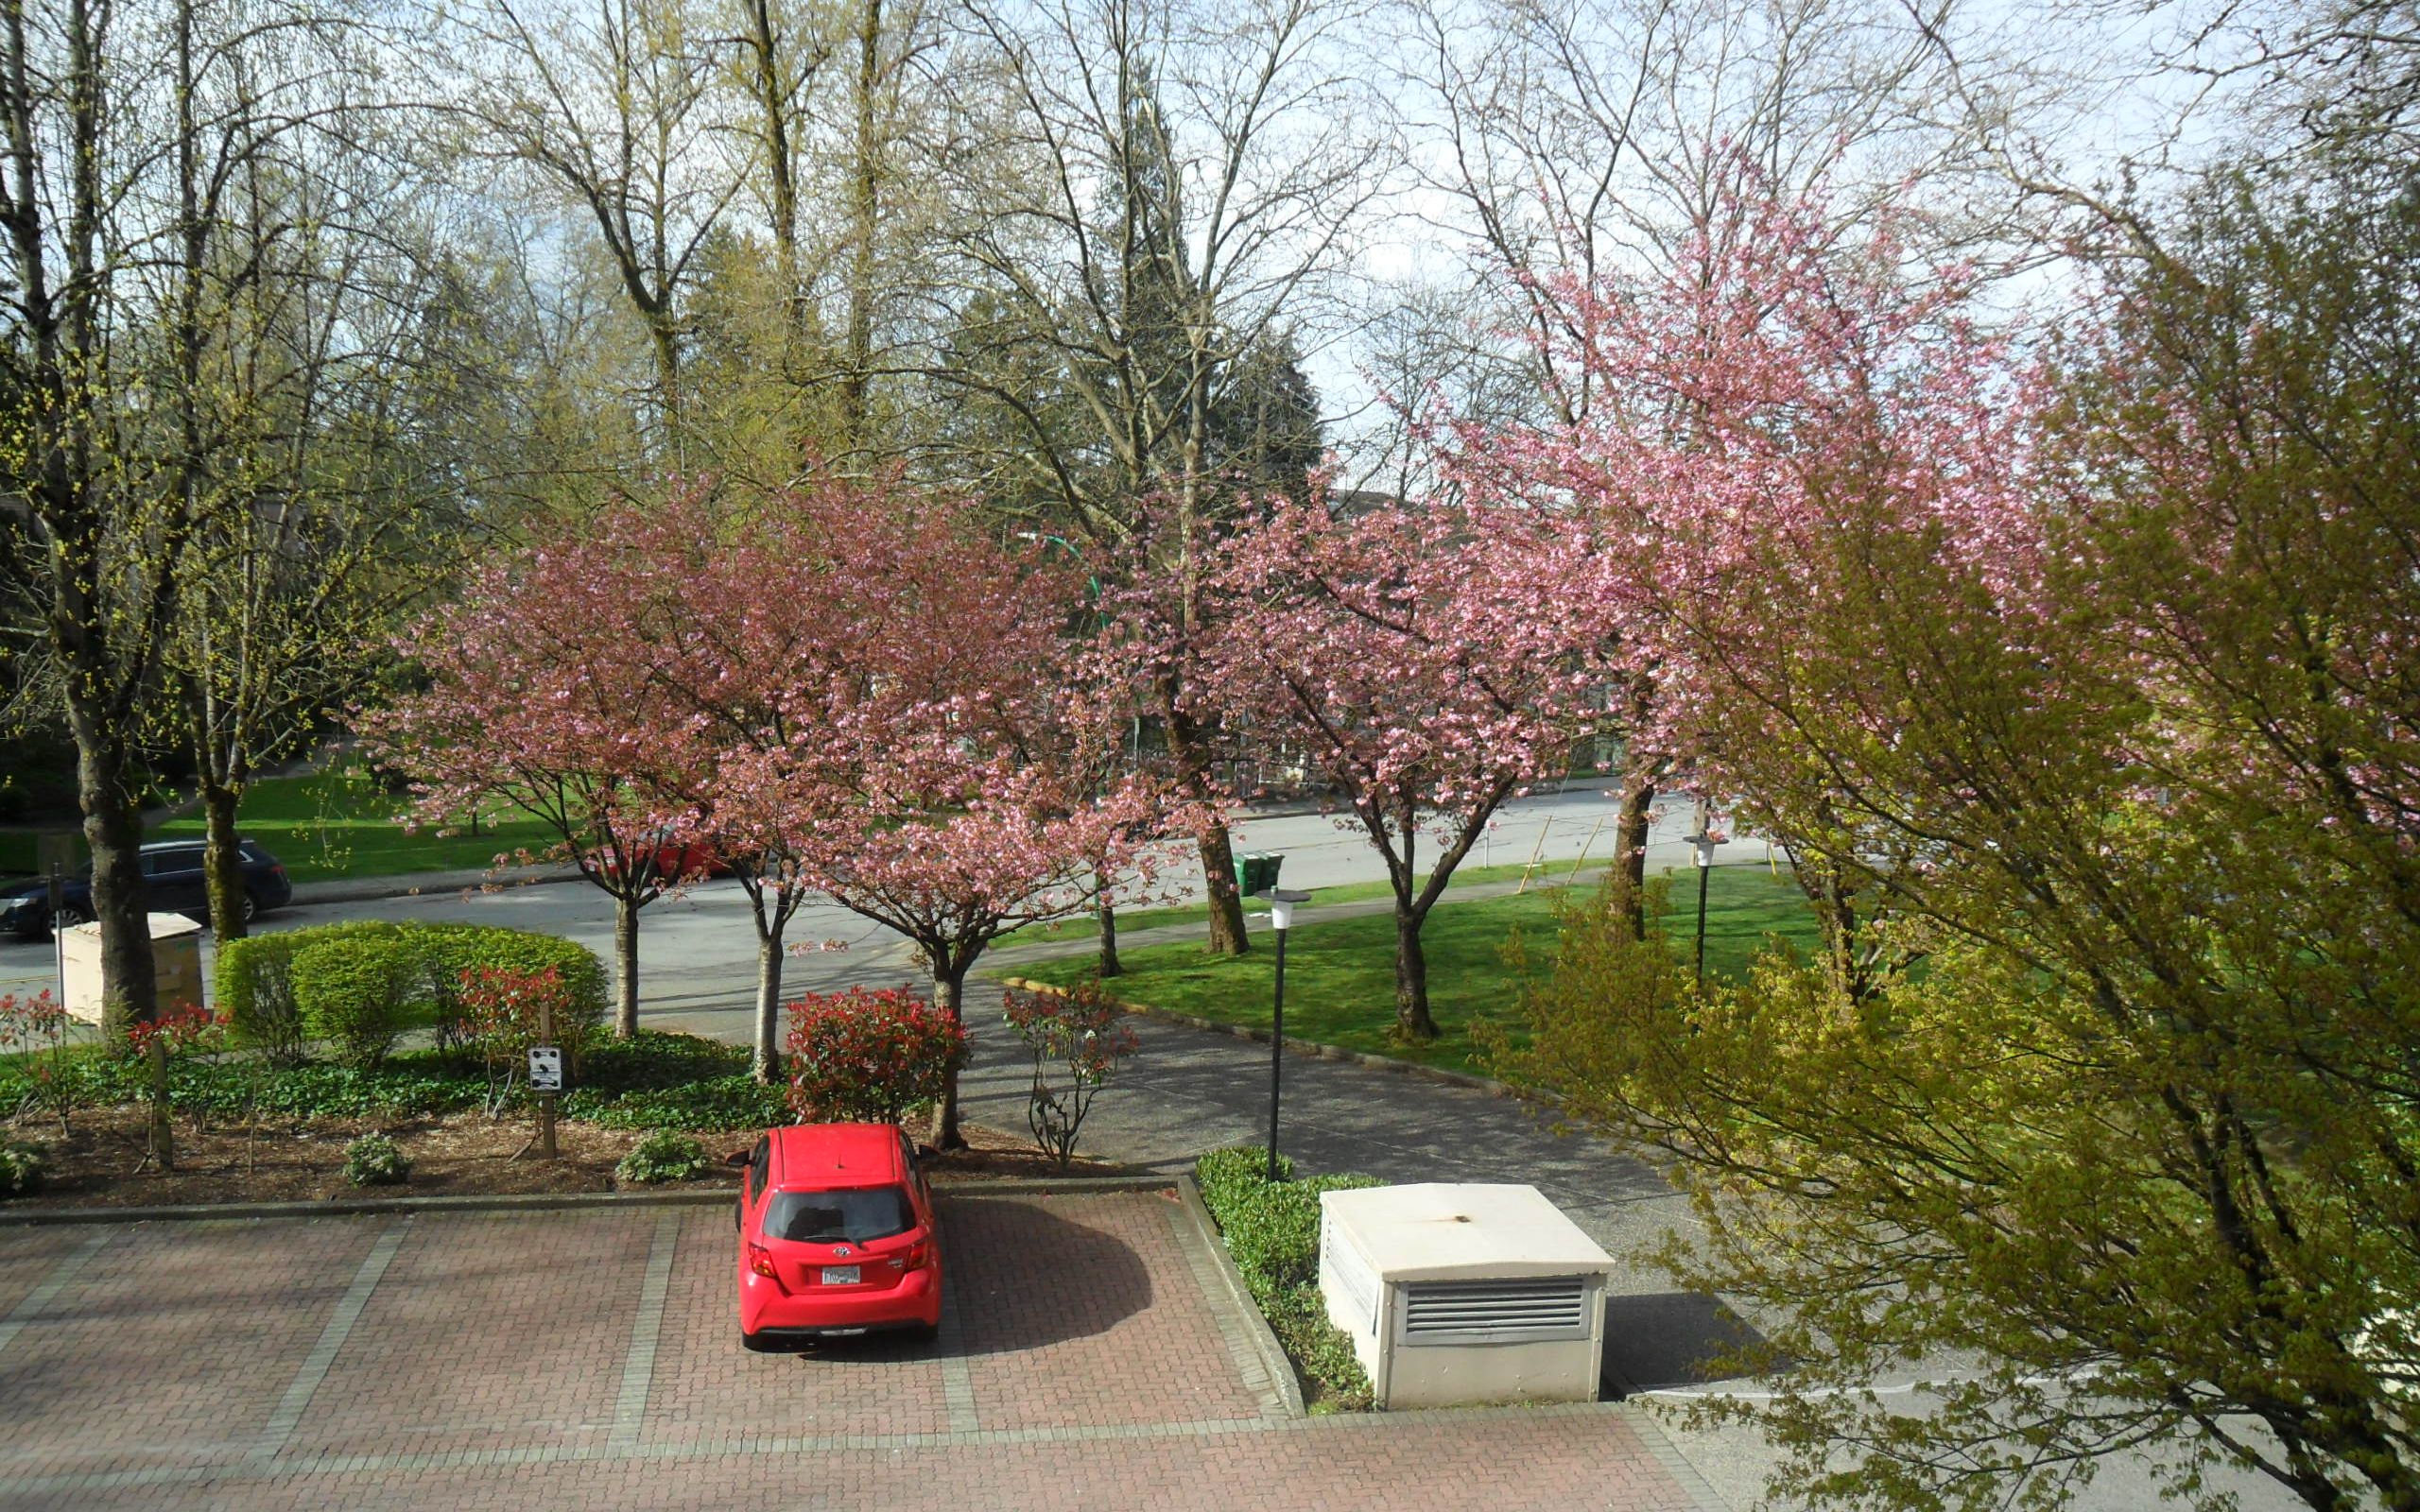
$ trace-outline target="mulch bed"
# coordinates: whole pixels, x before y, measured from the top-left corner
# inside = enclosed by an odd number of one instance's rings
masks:
[[[403,1120],[321,1119],[261,1128],[255,1137],[239,1125],[199,1128],[181,1118],[176,1126],[177,1169],[164,1172],[146,1160],[146,1111],[132,1105],[77,1113],[72,1132],[62,1137],[55,1124],[28,1117],[0,1127],[9,1139],[43,1146],[45,1177],[41,1190],[23,1201],[46,1207],[115,1207],[266,1201],[314,1201],[359,1195],[473,1195],[611,1192],[621,1188],[613,1168],[645,1134],[566,1120],[558,1124],[558,1160],[537,1159],[532,1124],[522,1118],[493,1121],[475,1112]],[[966,1124],[967,1148],[943,1152],[926,1163],[935,1181],[955,1182],[1127,1174],[1127,1168],[1078,1158],[1064,1173],[1028,1143],[997,1130]],[[413,1162],[409,1179],[400,1186],[354,1188],[341,1175],[345,1144],[372,1131],[388,1134]],[[727,1131],[697,1135],[712,1158],[745,1150],[753,1141],[748,1132]],[[713,1190],[733,1187],[736,1174],[718,1168],[701,1178],[635,1190]]]

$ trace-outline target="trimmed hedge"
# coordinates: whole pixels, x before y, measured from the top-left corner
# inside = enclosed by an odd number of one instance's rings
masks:
[[[251,1116],[272,1123],[322,1117],[396,1119],[466,1111],[483,1107],[489,1091],[483,1074],[432,1050],[395,1053],[375,1067],[316,1062],[279,1067],[245,1055],[181,1057],[170,1068],[170,1105],[181,1114],[225,1124]],[[746,1075],[749,1051],[681,1033],[646,1031],[598,1047],[560,1108],[563,1115],[613,1128],[720,1131],[766,1128],[790,1122],[784,1087],[760,1085]],[[73,1082],[78,1107],[114,1107],[147,1098],[149,1068],[138,1058],[80,1047],[62,1059],[60,1074]],[[29,1084],[0,1080],[0,1121],[42,1106]],[[526,1111],[530,1095],[522,1089],[507,1107]]]
[[[291,993],[305,1036],[332,1043],[341,1063],[367,1068],[382,1061],[405,1028],[425,1013],[431,997],[424,962],[409,942],[394,935],[372,935],[357,937],[309,942],[295,950],[287,966]]]
[[[1264,1182],[1236,1204],[1221,1227],[1226,1245],[1238,1266],[1256,1288],[1274,1292],[1317,1284],[1321,1222],[1321,1192],[1368,1188],[1387,1184],[1375,1177],[1357,1174],[1338,1174],[1270,1184]]]
[[[1267,1185],[1268,1149],[1264,1146],[1219,1149],[1203,1155],[1197,1160],[1195,1178],[1203,1200],[1215,1221],[1224,1228],[1228,1216],[1241,1201]],[[1280,1181],[1292,1179],[1294,1168],[1291,1159],[1280,1154],[1277,1164]]]
[[[460,1017],[459,983],[464,971],[487,968],[530,972],[554,970],[565,985],[577,1021],[591,1027],[602,1022],[607,1009],[607,973],[594,951],[559,936],[495,926],[366,920],[274,933],[228,942],[218,952],[215,972],[216,1003],[228,1016],[238,1043],[287,1064],[301,1059],[312,1040],[337,1040],[343,1058],[357,1064],[375,1064],[395,1036],[417,1022],[434,1022],[441,1042],[449,1040]],[[311,985],[297,992],[296,961],[307,952],[314,962],[302,974]],[[389,1019],[396,1020],[383,1045],[370,1048]]]
[[[1268,1154],[1265,1146],[1213,1151],[1197,1160],[1196,1183],[1232,1257],[1270,1328],[1325,1410],[1367,1410],[1374,1404],[1370,1383],[1349,1339],[1330,1323],[1317,1284],[1321,1192],[1382,1186],[1388,1183],[1364,1174],[1340,1173],[1294,1181],[1291,1161],[1280,1155],[1278,1183],[1267,1180]]]

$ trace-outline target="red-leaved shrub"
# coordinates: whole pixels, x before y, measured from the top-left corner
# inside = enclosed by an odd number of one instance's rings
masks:
[[[902,1122],[912,1110],[940,1097],[948,1073],[964,1059],[965,1040],[963,1027],[929,1002],[901,988],[871,989],[859,987],[838,992],[811,994],[788,1005],[790,1023],[786,1043],[792,1108],[802,1122]]]

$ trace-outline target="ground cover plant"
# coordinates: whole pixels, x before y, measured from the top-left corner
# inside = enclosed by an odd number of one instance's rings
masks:
[[[1279,1156],[1277,1182],[1268,1180],[1269,1153],[1265,1146],[1211,1151],[1198,1160],[1194,1177],[1204,1202],[1254,1301],[1303,1378],[1312,1412],[1366,1411],[1373,1405],[1370,1383],[1349,1339],[1327,1319],[1318,1283],[1321,1192],[1386,1185],[1375,1177],[1341,1172],[1296,1181],[1291,1159]]]
[[[1474,1025],[1491,1025],[1519,1040],[1518,974],[1504,952],[1516,930],[1529,940],[1551,941],[1557,928],[1556,889],[1533,888],[1524,894],[1440,904],[1422,932],[1428,963],[1428,1002],[1440,1033],[1424,1044],[1395,1035],[1395,921],[1385,914],[1317,922],[1320,895],[1296,917],[1310,919],[1288,932],[1286,1029],[1294,1038],[1479,1074],[1494,1074],[1486,1030],[1474,1040]],[[1262,950],[1241,957],[1210,956],[1192,941],[1128,949],[1121,954],[1126,971],[1110,987],[1118,1001],[1265,1029],[1270,1019],[1274,952]],[[1820,936],[1803,893],[1788,874],[1750,866],[1715,868],[1709,889],[1706,958],[1710,977],[1744,978],[1757,954],[1775,936],[1803,952],[1818,948]],[[1665,922],[1673,950],[1686,954],[1694,947],[1695,887],[1669,888]],[[1090,957],[1070,957],[1013,967],[1021,977],[1053,986],[1070,986],[1090,977]]]

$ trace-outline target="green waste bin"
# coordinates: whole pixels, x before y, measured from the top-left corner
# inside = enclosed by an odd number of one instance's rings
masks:
[[[1277,886],[1282,853],[1248,852],[1236,856],[1234,864],[1238,891],[1247,897],[1254,896]]]

